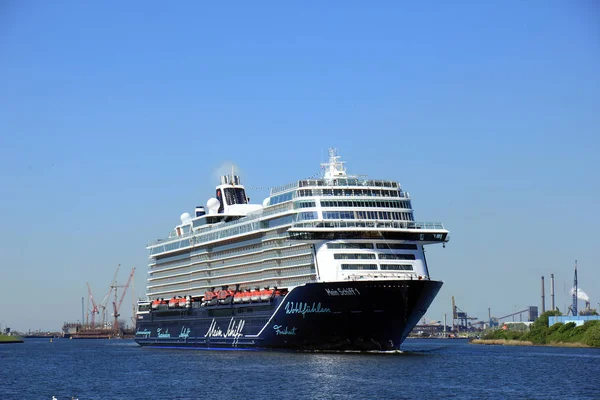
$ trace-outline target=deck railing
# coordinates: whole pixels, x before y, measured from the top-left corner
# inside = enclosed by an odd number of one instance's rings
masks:
[[[352,221],[348,220],[324,221],[318,220],[316,221],[302,221],[293,223],[290,229],[317,228],[322,228],[326,229],[337,228],[353,228],[360,229],[364,228],[383,229],[417,229],[440,230],[444,229],[442,222],[425,222],[403,221]]]

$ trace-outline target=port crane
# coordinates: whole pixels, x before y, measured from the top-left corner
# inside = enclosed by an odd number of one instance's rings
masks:
[[[92,304],[92,309],[90,313],[91,315],[91,323],[92,329],[95,325],[95,315],[99,313],[98,305],[96,303],[93,297],[90,285],[87,281],[86,284],[87,285],[89,298]]]
[[[119,315],[120,317],[119,311],[124,299],[128,288],[131,282],[135,272],[135,266],[131,271],[131,272],[125,285],[121,286],[117,284],[115,279],[114,284],[110,287],[114,289],[113,314],[114,320],[113,327],[115,336],[119,336],[120,330],[118,319]],[[119,300],[117,301],[118,296],[117,291],[118,286],[124,289]]]
[[[458,327],[460,331],[462,329],[467,330],[468,328],[468,320],[476,320],[476,317],[469,317],[466,312],[462,311],[461,309],[456,306],[454,296],[452,296],[453,324],[453,331],[455,331],[455,324],[458,320]]]
[[[117,276],[120,268],[120,264],[118,264],[117,268],[114,275],[110,285],[109,290],[102,299],[100,303],[98,305],[99,310],[98,311],[102,310],[102,327],[106,327],[106,311],[110,297],[111,294],[116,283]]]

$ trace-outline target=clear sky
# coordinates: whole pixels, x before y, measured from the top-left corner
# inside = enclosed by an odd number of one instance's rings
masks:
[[[328,147],[336,146],[351,173],[399,181],[412,197],[417,221],[442,221],[452,234],[447,248],[431,247],[427,253],[431,276],[446,282],[426,317],[438,320],[451,313],[451,295],[467,313],[486,319],[489,306],[496,317],[540,303],[540,276],[556,275],[557,306],[568,306],[574,260],[579,260],[580,286],[598,307],[600,300],[600,260],[598,240],[600,184],[600,5],[592,0],[566,1],[340,2],[227,2],[226,6],[193,1],[153,2],[12,1],[0,4],[0,301],[0,324],[19,329],[60,329],[63,322],[81,319],[81,297],[87,296],[86,280],[98,299],[105,294],[118,264],[122,265],[118,281],[124,284],[129,269],[136,266],[135,291],[142,296],[147,269],[147,242],[167,235],[181,215],[213,196],[216,169],[230,162],[238,166],[253,203],[262,201],[268,192],[251,187],[270,187],[316,174]],[[123,314],[129,317],[131,300],[126,299]]]

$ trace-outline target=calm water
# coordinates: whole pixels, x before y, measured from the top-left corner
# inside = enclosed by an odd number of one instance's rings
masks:
[[[479,399],[600,399],[600,350],[470,345],[463,340],[408,340],[403,346],[403,354],[314,354],[275,352],[186,350],[141,348],[130,340],[62,340],[30,339],[24,344],[0,345],[0,399],[51,399],[53,395],[60,399],[130,399],[246,399],[262,398],[293,399],[368,399],[375,398],[398,399],[472,398]]]

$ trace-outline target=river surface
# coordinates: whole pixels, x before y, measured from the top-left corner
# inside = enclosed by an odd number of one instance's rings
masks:
[[[0,399],[72,399],[180,399],[384,399],[600,399],[600,349],[494,346],[472,345],[463,340],[445,340],[409,339],[402,346],[404,352],[393,354],[338,354],[250,351],[218,351],[140,348],[131,340],[100,340],[30,339],[23,344],[0,344]]]

